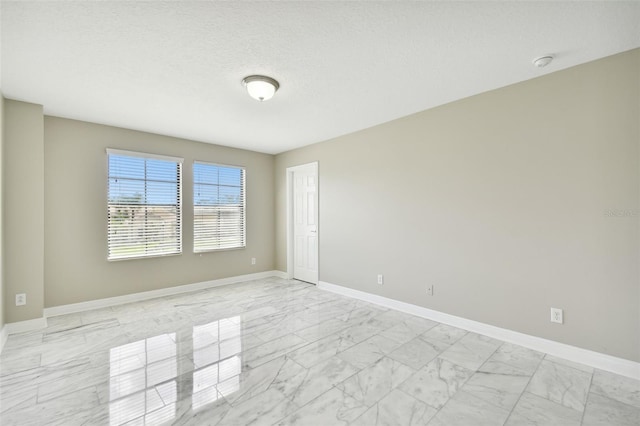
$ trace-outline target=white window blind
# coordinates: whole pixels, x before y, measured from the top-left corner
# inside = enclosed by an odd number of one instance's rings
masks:
[[[223,249],[241,248],[246,246],[245,221],[245,168],[199,162],[195,162],[193,166],[194,180],[194,252],[199,252]]]
[[[108,158],[108,259],[112,260],[178,254],[182,252],[181,229],[181,173],[182,159],[155,155],[113,150],[107,150]]]

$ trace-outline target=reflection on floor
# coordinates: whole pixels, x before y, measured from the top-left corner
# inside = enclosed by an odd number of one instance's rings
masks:
[[[639,382],[452,327],[319,290],[304,283],[273,278],[53,318],[45,330],[10,336],[0,359],[0,424],[5,425],[138,425],[147,424],[240,425],[249,424],[348,425],[634,425],[640,425],[640,386]]]

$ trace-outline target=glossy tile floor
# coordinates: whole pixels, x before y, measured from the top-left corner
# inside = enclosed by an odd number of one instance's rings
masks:
[[[198,292],[52,318],[46,330],[10,336],[0,359],[0,424],[5,425],[117,425],[167,424],[190,425],[414,425],[640,425],[640,382],[594,369],[445,325],[329,293],[300,282],[271,278]]]

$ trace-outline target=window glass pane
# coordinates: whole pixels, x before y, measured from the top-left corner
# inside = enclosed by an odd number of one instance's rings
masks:
[[[162,160],[154,158],[145,158],[137,154],[130,156],[118,154],[108,154],[109,175],[108,182],[108,256],[109,260],[181,253],[181,208],[180,192],[181,164],[177,161]]]
[[[147,204],[156,205],[176,205],[178,196],[176,189],[176,183],[148,181],[146,184],[147,186]]]
[[[219,192],[219,197],[218,202],[221,204],[241,204],[241,189],[238,187],[222,187],[221,185]]]
[[[218,184],[218,172],[217,167],[211,165],[199,163],[194,163],[193,167],[194,173],[194,182],[200,183],[204,183],[216,185]]]
[[[194,203],[197,205],[213,205],[218,204],[218,186],[216,185],[194,184]]]
[[[114,177],[127,178],[144,179],[145,171],[145,158],[117,155],[109,155],[109,175]]]
[[[243,168],[202,163],[194,163],[194,252],[213,250],[238,248],[245,247],[245,173]]]
[[[149,159],[151,160],[147,160],[147,180],[158,180],[163,181],[174,182],[177,180],[176,171],[176,163],[174,162],[154,159]]]
[[[132,180],[121,178],[109,178],[109,202],[119,204],[143,204],[144,202],[145,185],[144,181],[138,180]]]
[[[219,185],[227,185],[239,187],[240,186],[242,170],[237,168],[223,168],[220,170],[219,181]]]

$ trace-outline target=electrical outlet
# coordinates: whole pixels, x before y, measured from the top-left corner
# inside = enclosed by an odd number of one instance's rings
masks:
[[[252,265],[256,265],[256,258],[251,258],[251,263]]]
[[[26,294],[24,293],[20,293],[22,294],[16,294],[15,298],[15,302],[16,306],[22,306],[26,305]]]
[[[551,322],[556,323],[563,324],[563,310],[558,308],[551,308]]]
[[[381,275],[380,273],[377,277],[377,284],[382,285],[383,285],[384,281],[382,273]]]
[[[434,295],[434,285],[431,285],[427,287],[426,291],[427,295],[432,296]]]

